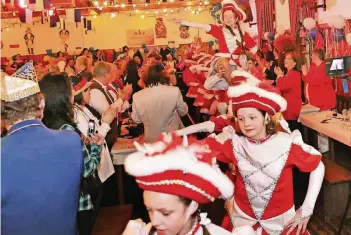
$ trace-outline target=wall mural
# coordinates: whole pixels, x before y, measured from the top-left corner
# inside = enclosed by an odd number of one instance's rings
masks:
[[[64,52],[67,52],[68,50],[68,46],[67,41],[69,38],[70,32],[68,30],[64,29],[62,29],[61,31],[60,29],[59,36],[61,40],[62,45],[63,43],[64,48]]]
[[[25,32],[24,39],[27,47],[28,53],[29,54],[34,54],[34,40],[35,36],[34,35],[31,31],[31,28],[29,27],[28,26]]]
[[[181,25],[180,27],[179,25],[180,34],[180,38],[185,39],[189,38],[190,36],[189,31],[188,33],[189,27],[190,26]]]
[[[167,38],[167,29],[164,23],[162,18],[156,18],[155,30],[156,38]]]
[[[213,4],[211,8],[209,9],[210,11],[211,16],[213,17],[218,24],[222,24],[220,16],[221,14],[221,10],[222,8],[221,3],[216,3],[218,4]]]

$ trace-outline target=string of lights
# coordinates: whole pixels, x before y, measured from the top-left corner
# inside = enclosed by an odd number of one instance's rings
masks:
[[[115,18],[119,14],[123,14],[131,16],[139,16],[143,19],[147,17],[165,17],[179,13],[183,10],[190,13],[198,15],[202,12],[209,6],[210,2],[209,0],[191,1],[186,2],[186,7],[176,7],[172,8],[172,3],[174,3],[174,0],[170,0],[166,3],[160,1],[153,3],[136,3],[130,4],[120,3],[112,1],[102,0],[93,0],[90,7],[77,7],[73,8],[74,9],[89,10],[90,14],[83,17],[92,17],[94,20],[100,16],[109,14],[111,18]],[[7,32],[11,28],[23,24],[16,18],[11,18],[16,22],[7,22],[5,27],[1,27],[1,31],[6,30]],[[47,11],[49,15],[49,11],[58,10],[63,10],[72,9],[72,8],[53,8]],[[14,12],[6,12],[11,13],[15,17],[17,16],[17,12],[13,11]],[[31,22],[34,23],[32,24],[41,22],[41,20]],[[216,3],[216,0],[211,1]]]

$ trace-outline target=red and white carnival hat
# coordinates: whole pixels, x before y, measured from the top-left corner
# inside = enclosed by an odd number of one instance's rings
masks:
[[[266,111],[268,114],[273,115],[278,112],[282,112],[286,110],[287,104],[286,100],[281,96],[279,90],[274,87],[270,84],[263,81],[261,81],[251,74],[245,71],[239,71],[237,70],[232,72],[233,81],[238,84],[230,87],[227,92],[230,99],[232,103],[232,109],[235,116],[237,110],[241,108],[250,107],[256,108],[260,110]]]
[[[225,11],[230,10],[234,12],[237,16],[239,21],[245,21],[247,16],[246,15],[244,11],[240,8],[234,0],[223,0],[221,3],[222,6],[221,19],[223,23],[223,15]]]
[[[146,190],[170,194],[188,198],[202,204],[208,203],[220,197],[227,198],[232,197],[234,190],[234,186],[227,176],[222,173],[215,162],[216,156],[208,147],[201,142],[195,139],[189,139],[186,137],[181,137],[174,135],[167,135],[163,134],[155,144],[145,144],[142,146],[136,143],[135,144],[138,151],[128,156],[125,162],[125,168],[128,173],[135,177],[140,188]]]

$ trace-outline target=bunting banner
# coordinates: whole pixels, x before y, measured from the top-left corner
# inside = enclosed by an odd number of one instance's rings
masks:
[[[33,11],[29,9],[18,8],[20,9],[18,9],[19,15],[19,19],[21,23],[32,23]]]
[[[87,20],[87,30],[92,30],[92,24],[91,20]]]
[[[43,5],[44,9],[50,9],[51,8],[50,4],[51,6],[51,0],[43,0]]]

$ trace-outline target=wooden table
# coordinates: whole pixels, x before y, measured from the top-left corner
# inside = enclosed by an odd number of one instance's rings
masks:
[[[141,143],[143,142],[143,137],[139,137],[132,139],[128,139],[118,138],[111,151],[112,156],[112,160],[116,172],[117,182],[118,191],[119,195],[118,194],[120,204],[123,205],[124,203],[124,193],[123,176],[123,172],[124,162],[127,156],[132,153],[136,151],[134,144],[133,145],[134,141]]]
[[[330,120],[326,123],[322,123],[320,122],[332,116],[333,112],[331,111],[324,111],[322,112],[317,112],[302,114],[300,116],[300,120],[304,127],[304,136],[307,140],[307,131],[306,127],[310,128],[329,137],[328,142],[329,140],[329,148],[331,160],[335,161],[334,139],[346,145],[351,147],[351,123],[346,122],[339,119],[334,118]],[[337,118],[342,118],[342,115],[338,114]]]

